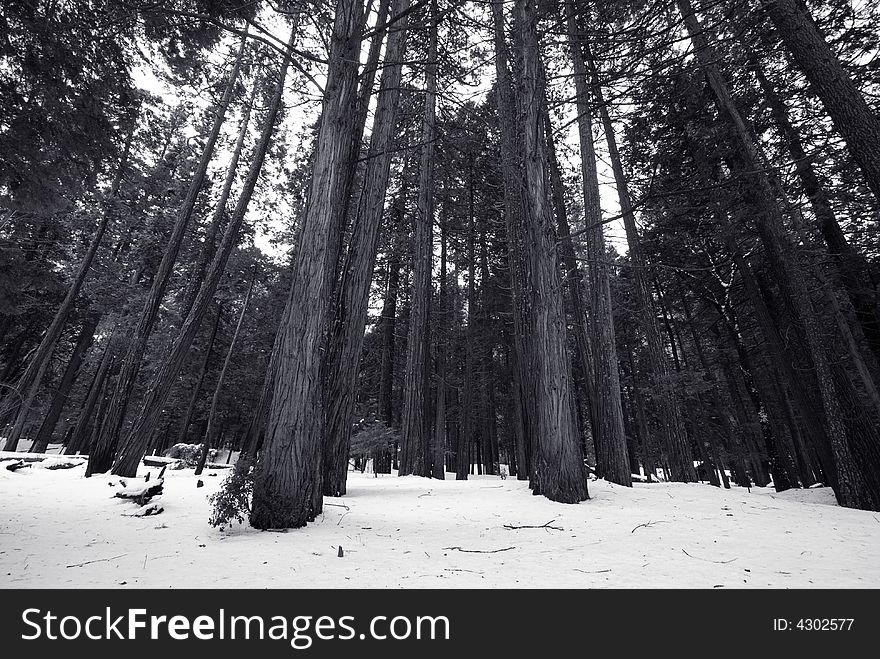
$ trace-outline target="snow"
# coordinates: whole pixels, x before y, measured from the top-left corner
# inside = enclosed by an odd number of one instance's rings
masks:
[[[577,505],[558,504],[531,494],[526,482],[487,476],[461,481],[351,473],[346,497],[326,499],[324,513],[307,527],[286,532],[261,532],[242,525],[223,531],[210,527],[208,496],[218,489],[228,470],[206,470],[199,488],[192,469],[166,471],[163,495],[153,498],[154,510],[150,516],[133,516],[141,511],[135,503],[113,497],[121,479],[104,474],[84,479],[84,464],[71,469],[0,469],[0,588],[186,587],[362,588],[484,587],[491,588],[876,588],[880,586],[880,515],[837,507],[828,487],[779,493],[763,488],[721,490],[705,484],[641,483],[630,489],[599,481],[590,482],[590,500]],[[160,468],[141,468],[140,475],[155,479]]]

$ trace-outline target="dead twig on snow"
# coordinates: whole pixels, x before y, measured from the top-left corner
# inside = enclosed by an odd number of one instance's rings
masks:
[[[691,555],[687,551],[682,548],[683,553],[690,557],[695,559],[718,564],[725,564],[730,563],[738,559],[735,558],[723,561],[717,561],[709,559],[705,559]]]
[[[552,526],[552,523],[557,520],[554,519],[542,525],[527,525],[517,526],[504,524],[504,528],[512,530],[523,529],[539,529],[541,528],[558,530],[562,531],[566,530],[564,528],[556,526]]]
[[[663,520],[659,520],[657,521],[650,521],[646,523],[638,525],[632,529],[631,533],[632,533],[639,528],[643,527],[647,528],[655,524],[660,523],[664,523],[667,521]]]
[[[81,567],[85,565],[100,562],[109,561],[123,557],[128,555],[124,554],[108,558],[98,559],[92,560],[77,564],[67,565],[67,568],[77,567]]]
[[[464,549],[458,546],[453,547],[446,547],[442,549],[447,550],[457,550],[462,552],[471,553],[497,553],[515,549],[513,546],[505,548],[493,550],[474,550]]]

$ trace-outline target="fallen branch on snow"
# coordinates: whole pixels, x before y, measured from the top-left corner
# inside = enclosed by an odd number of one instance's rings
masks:
[[[461,552],[472,553],[497,553],[515,549],[513,546],[505,548],[493,550],[474,550],[464,549],[458,545],[454,547],[446,547],[442,549],[447,550],[457,550]]]
[[[93,563],[109,561],[117,559],[128,555],[126,554],[128,553],[108,558],[101,559],[97,559],[77,564],[67,565],[66,568],[81,567]]]
[[[682,548],[683,553],[692,558],[718,564],[723,564],[730,563],[738,559],[735,556],[735,558],[723,561],[717,561],[709,559],[705,559],[691,555],[687,551]]]
[[[553,519],[542,525],[527,525],[517,526],[504,524],[504,528],[512,530],[525,529],[541,529],[541,528],[558,530],[562,531],[566,530],[564,528],[556,526],[551,526],[555,519]]]
[[[653,526],[654,524],[661,523],[666,523],[666,521],[664,520],[660,520],[656,521],[650,521],[646,523],[638,525],[632,529],[631,533],[632,533],[639,528],[645,527],[646,528]]]

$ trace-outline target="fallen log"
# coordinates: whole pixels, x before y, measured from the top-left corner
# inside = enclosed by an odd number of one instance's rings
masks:
[[[159,478],[154,481],[147,481],[134,485],[128,486],[124,486],[124,489],[115,492],[114,496],[117,498],[128,499],[137,502],[139,506],[143,506],[154,497],[163,493],[164,478]]]

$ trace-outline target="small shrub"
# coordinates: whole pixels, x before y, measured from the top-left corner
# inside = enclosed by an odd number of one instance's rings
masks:
[[[253,489],[254,479],[252,466],[248,460],[240,459],[223,482],[217,492],[209,497],[212,507],[212,513],[209,519],[210,524],[223,530],[225,526],[230,525],[235,521],[242,523],[246,521],[250,513],[250,505]]]
[[[399,441],[399,435],[397,431],[387,425],[381,420],[373,418],[363,420],[355,429],[351,438],[351,443],[349,457],[355,460],[357,464],[365,465],[367,460],[379,454],[388,453],[392,450],[395,441]]]

